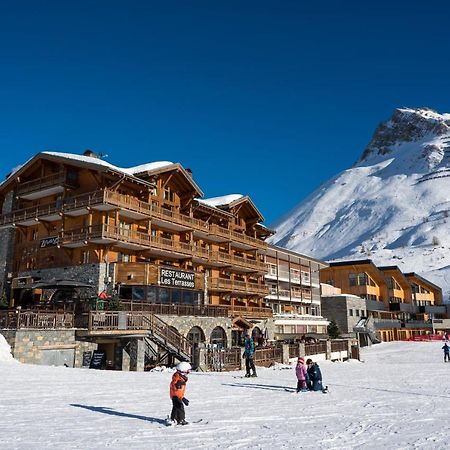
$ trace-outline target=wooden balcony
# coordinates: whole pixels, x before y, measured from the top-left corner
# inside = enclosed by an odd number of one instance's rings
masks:
[[[31,310],[21,311],[17,310],[13,311],[10,310],[6,311],[0,311],[0,329],[49,329],[74,328],[74,314],[70,312],[61,313],[53,311],[35,311]]]
[[[213,278],[208,280],[208,289],[213,290],[224,291],[240,293],[247,293],[251,295],[257,294],[259,295],[266,296],[268,292],[268,286],[256,283],[244,282],[243,281],[231,280],[220,278]]]
[[[258,307],[236,306],[229,306],[229,312],[230,316],[240,316],[246,318],[256,318],[254,319],[270,318],[273,316],[273,312],[271,308],[267,307]]]
[[[59,193],[64,192],[65,187],[68,186],[72,187],[76,184],[75,181],[71,182],[64,171],[56,173],[30,181],[19,184],[16,190],[16,195],[21,198],[31,200],[45,197]]]
[[[227,241],[231,242],[233,246],[243,249],[251,249],[255,248],[262,249],[266,249],[268,244],[263,241],[239,232],[227,229],[214,224],[210,225],[210,238],[214,240],[214,236],[220,237],[219,241]]]
[[[77,216],[87,214],[90,208],[104,211],[118,209],[120,215],[135,220],[141,220],[150,217],[154,223],[164,228],[175,231],[193,230],[205,239],[220,242],[231,242],[232,246],[241,250],[260,249],[265,249],[268,245],[263,241],[239,232],[234,231],[215,225],[210,225],[203,221],[186,215],[139,200],[132,196],[119,193],[105,189],[65,198],[60,201],[22,209],[0,216],[0,226],[18,225],[25,226],[34,225],[38,220],[49,221],[55,221],[61,219],[62,215]],[[64,180],[64,174],[48,177],[38,180],[22,185],[23,190],[37,188],[41,185],[44,190],[48,185],[52,186]]]

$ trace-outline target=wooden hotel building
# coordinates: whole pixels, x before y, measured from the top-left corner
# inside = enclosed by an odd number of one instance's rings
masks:
[[[52,302],[55,293],[36,288],[37,283],[53,280],[72,280],[92,287],[96,295],[105,289],[109,296],[116,294],[136,309],[141,305],[151,305],[168,326],[193,342],[214,343],[229,346],[238,341],[242,332],[255,326],[263,326],[273,314],[265,299],[268,292],[264,279],[267,269],[265,258],[267,244],[263,241],[271,232],[261,224],[264,218],[248,196],[236,195],[205,199],[191,172],[178,163],[156,162],[125,169],[112,165],[87,150],[83,155],[52,152],[39,153],[10,175],[0,186],[2,213],[0,219],[1,235],[0,252],[2,289],[8,294],[10,306],[23,308],[39,307],[45,302]],[[167,309],[166,305],[178,305],[184,308],[182,313]],[[112,339],[104,329],[102,339]],[[116,342],[120,339],[120,332],[115,328]]]

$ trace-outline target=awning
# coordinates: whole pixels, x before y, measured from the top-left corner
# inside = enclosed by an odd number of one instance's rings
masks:
[[[239,317],[234,318],[232,322],[232,328],[235,330],[247,330],[253,327],[252,323],[251,323],[242,317],[239,316]]]
[[[32,288],[49,289],[63,289],[84,288],[94,288],[94,286],[88,284],[73,280],[49,279],[51,280],[42,280],[32,285]]]

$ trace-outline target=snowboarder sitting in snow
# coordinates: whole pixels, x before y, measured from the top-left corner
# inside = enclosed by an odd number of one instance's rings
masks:
[[[303,357],[299,357],[298,360],[296,368],[297,384],[297,388],[296,392],[306,392],[307,390],[307,386],[308,376],[307,369],[305,365],[305,361]]]
[[[442,348],[444,351],[444,362],[450,362],[450,347],[446,342]]]
[[[246,368],[246,373],[245,377],[257,377],[256,370],[253,358],[254,353],[255,349],[255,345],[253,340],[247,332],[245,338],[244,345],[245,349],[243,354],[243,358],[245,358]],[[250,370],[252,370],[253,374],[250,374]]]
[[[323,388],[322,381],[322,376],[321,371],[318,364],[314,362],[309,358],[306,362],[309,381],[307,382],[309,391],[319,391],[326,392],[327,388]]]
[[[188,423],[185,419],[185,414],[184,405],[188,406],[189,402],[184,395],[188,379],[187,375],[192,368],[188,362],[180,362],[176,367],[176,371],[173,375],[170,385],[170,396],[173,406],[170,419],[180,425],[187,425]]]

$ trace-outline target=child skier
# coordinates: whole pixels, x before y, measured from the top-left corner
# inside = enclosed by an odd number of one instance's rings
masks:
[[[185,414],[184,405],[188,406],[189,402],[184,395],[188,379],[187,375],[192,368],[188,362],[180,362],[176,367],[176,371],[173,375],[170,385],[170,396],[173,406],[170,418],[172,422],[175,422],[180,425],[187,425],[188,423],[185,419]]]
[[[296,368],[297,384],[297,388],[296,392],[307,392],[307,383],[308,377],[307,370],[305,365],[305,361],[303,357],[299,357],[298,360]]]

